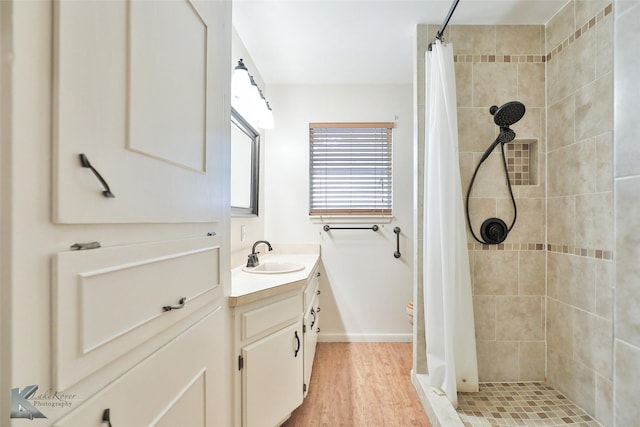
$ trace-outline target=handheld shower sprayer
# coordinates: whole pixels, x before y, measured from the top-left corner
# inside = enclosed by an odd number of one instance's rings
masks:
[[[494,122],[500,129],[498,136],[483,154],[474,172],[467,192],[466,203],[467,222],[470,230],[474,238],[479,242],[483,244],[498,244],[503,242],[513,227],[515,223],[517,215],[517,208],[513,194],[509,177],[506,158],[503,147],[505,143],[511,143],[515,138],[517,134],[509,127],[516,123],[524,116],[526,109],[523,103],[516,101],[512,101],[506,103],[499,107],[495,106],[490,107],[489,112],[493,116]],[[479,169],[498,145],[500,145],[505,173],[509,191],[513,205],[514,211],[514,216],[511,224],[508,228],[504,221],[498,218],[490,218],[484,221],[481,227],[481,236],[483,240],[479,239],[473,230],[471,223],[469,212],[469,200],[472,187]]]

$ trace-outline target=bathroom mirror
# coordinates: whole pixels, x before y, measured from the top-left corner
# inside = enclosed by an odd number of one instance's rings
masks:
[[[259,133],[232,107],[231,116],[231,192],[230,196],[232,216],[258,216],[259,163]]]

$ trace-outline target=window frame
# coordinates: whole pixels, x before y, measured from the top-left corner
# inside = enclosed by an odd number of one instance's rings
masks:
[[[393,122],[323,122],[321,123],[309,123],[309,176],[308,203],[309,215],[310,219],[326,217],[342,218],[355,221],[359,218],[390,218],[393,214]],[[321,208],[314,204],[314,195],[318,194],[313,185],[318,183],[314,179],[314,154],[314,147],[317,154],[317,145],[321,137],[314,137],[314,130],[327,129],[327,131],[319,131],[324,134],[341,133],[340,129],[345,129],[345,133],[351,132],[355,134],[357,129],[378,129],[380,135],[385,135],[375,140],[376,145],[375,149],[380,153],[386,166],[383,173],[371,172],[371,177],[382,177],[386,176],[387,188],[379,193],[381,198],[387,197],[388,201],[384,202],[380,208],[374,208],[377,202],[373,202],[368,206],[360,208],[351,205],[347,208],[340,209],[335,207]],[[367,158],[370,163],[366,164],[376,169],[381,167],[379,161],[375,161],[364,155],[363,159]],[[367,187],[360,196],[366,196],[366,192],[371,189]],[[349,169],[358,170],[352,166],[346,166]],[[356,151],[357,144],[351,147]],[[371,131],[372,136],[377,132]],[[337,199],[329,202],[336,203]],[[349,182],[352,187],[354,182]],[[336,142],[340,141],[338,136]],[[349,154],[354,153],[347,151]],[[350,203],[354,200],[350,199]]]

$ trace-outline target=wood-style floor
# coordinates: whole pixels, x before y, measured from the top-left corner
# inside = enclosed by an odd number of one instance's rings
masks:
[[[431,426],[410,380],[410,373],[412,361],[412,347],[410,343],[318,343],[309,393],[303,403],[282,426],[289,427],[309,427],[313,426],[334,427],[400,427],[415,426],[426,427]]]

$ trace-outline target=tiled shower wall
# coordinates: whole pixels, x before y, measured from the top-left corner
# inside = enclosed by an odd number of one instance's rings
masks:
[[[518,139],[529,144],[531,184],[513,186],[519,211],[516,225],[503,245],[487,246],[478,243],[469,235],[480,381],[547,380],[607,426],[612,425],[612,304],[613,262],[612,193],[612,9],[609,1],[573,0],[545,26],[450,26],[444,37],[455,46],[460,159],[464,196],[476,162],[498,134],[488,107],[517,99],[527,106],[526,116],[513,127]],[[473,228],[477,234],[482,220],[496,215],[510,224],[513,213],[505,184],[501,158],[497,149],[483,166],[474,185],[470,207]],[[424,51],[440,26],[422,25],[417,28],[417,131],[418,195],[422,193],[422,167],[424,131]],[[421,320],[417,318],[417,373],[425,372]],[[421,317],[421,239],[416,260],[417,293],[416,316]],[[421,199],[419,195],[416,231],[421,238]]]
[[[613,15],[610,1],[576,1],[569,3],[546,25],[547,80],[547,168],[547,381],[607,426],[612,426],[612,304],[613,256],[612,176],[612,45]]]
[[[468,235],[472,276],[474,308],[480,381],[543,380],[545,372],[545,329],[544,325],[545,265],[544,238],[545,223],[544,174],[534,173],[539,178],[535,185],[513,185],[517,206],[517,222],[503,245],[482,245]],[[519,140],[530,141],[530,155],[538,158],[534,165],[544,171],[545,156],[544,26],[451,26],[447,39],[454,45],[458,114],[459,145],[463,193],[467,191],[475,166],[484,152],[499,133],[488,109],[516,99],[526,105],[526,113],[521,121],[512,126]],[[501,152],[499,146],[481,167],[475,180],[469,205],[472,228],[478,237],[481,223],[487,218],[498,217],[511,224],[514,213],[507,187]]]
[[[544,380],[545,374],[545,246],[545,186],[544,181],[545,159],[545,62],[543,26],[453,26],[448,27],[445,38],[454,45],[458,112],[459,143],[463,196],[467,190],[474,168],[482,154],[498,135],[498,128],[489,112],[491,106],[515,100],[523,102],[527,109],[524,118],[512,127],[518,139],[526,141],[531,149],[535,185],[515,185],[513,189],[518,208],[516,224],[505,243],[497,246],[481,245],[468,235],[472,280],[480,381]],[[514,214],[506,183],[499,147],[483,165],[475,181],[470,204],[472,226],[478,236],[480,224],[488,217],[499,217],[510,225]],[[423,52],[439,26],[418,26],[418,52]],[[417,81],[420,118],[424,113],[424,86],[418,77]],[[424,74],[424,57],[418,53],[418,76]],[[424,140],[424,125],[419,119],[418,140]],[[416,260],[418,279],[421,283],[421,253]],[[423,147],[419,144],[419,160],[423,154]],[[421,195],[421,177],[417,183]]]

